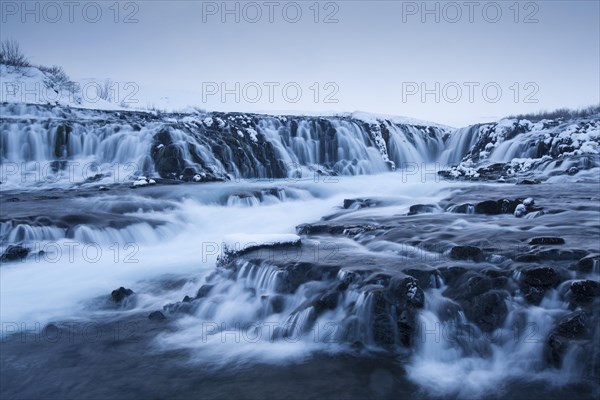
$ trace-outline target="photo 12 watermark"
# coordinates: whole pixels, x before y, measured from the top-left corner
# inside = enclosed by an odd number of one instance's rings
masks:
[[[310,1],[290,2],[268,1],[202,1],[202,23],[216,22],[221,23],[245,23],[249,24],[266,23],[272,24],[280,22],[294,24],[304,21],[308,21],[318,24],[335,24],[339,23],[340,2],[324,1]]]
[[[87,23],[94,24],[104,22],[111,22],[117,24],[139,24],[140,6],[144,2],[130,1],[112,1],[107,1],[0,1],[0,22],[5,23],[15,22],[24,24],[41,23],[55,24],[60,23]]]
[[[216,82],[202,82],[202,103],[214,102],[239,104],[244,103],[254,104],[260,102],[272,104],[288,103],[293,104],[297,103],[304,99],[315,103],[330,104],[335,104],[339,103],[338,95],[340,88],[336,82],[314,82],[310,84],[304,84],[292,81],[282,82],[273,81],[261,82]]]
[[[101,82],[91,81],[80,82],[68,81],[54,82],[51,75],[42,82],[37,81],[27,82],[26,77],[9,81],[3,80],[0,89],[0,102],[40,103],[45,104],[98,104],[103,102],[125,107],[137,105],[139,101],[139,85],[135,82],[118,82],[108,79]]]
[[[445,23],[449,24],[464,23],[487,23],[494,24],[502,22],[511,22],[517,24],[535,24],[539,23],[540,6],[538,2],[526,1],[503,1],[497,2],[489,1],[401,1],[402,11],[402,23],[414,22],[427,23]]]
[[[532,104],[539,103],[538,95],[540,91],[540,87],[537,83],[532,81],[524,82],[514,82],[508,85],[493,81],[481,82],[476,81],[450,82],[402,82],[401,89],[402,99],[402,103],[416,102],[425,103],[448,103],[452,104],[459,103],[498,103],[504,98],[515,103]]]

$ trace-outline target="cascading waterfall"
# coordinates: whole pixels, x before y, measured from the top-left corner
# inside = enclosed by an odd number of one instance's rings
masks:
[[[434,126],[416,126],[381,120],[366,122],[346,116],[334,117],[283,117],[235,114],[214,114],[210,117],[187,115],[156,116],[144,113],[80,111],[31,105],[24,108],[2,105],[3,116],[0,120],[0,154],[3,169],[2,180],[15,185],[44,184],[56,186],[68,176],[68,184],[83,182],[116,183],[130,182],[137,175],[199,181],[244,178],[295,178],[314,173],[350,175],[383,173],[403,163],[434,161],[443,149],[443,136],[448,133],[448,129]]]
[[[480,130],[480,125],[475,125],[464,128],[461,128],[452,133],[447,141],[445,148],[440,157],[440,163],[443,165],[451,165],[459,163],[475,144],[479,138]]]
[[[559,369],[547,369],[544,357],[544,339],[548,337],[552,328],[560,318],[569,313],[557,296],[560,287],[547,295],[539,307],[525,307],[524,299],[519,295],[506,300],[509,311],[503,326],[491,332],[484,332],[474,324],[467,321],[462,311],[457,312],[453,318],[444,320],[440,317],[450,304],[455,308],[459,308],[458,304],[441,295],[447,286],[443,285],[439,288],[426,291],[426,308],[419,316],[419,332],[412,364],[408,366],[407,371],[412,380],[421,384],[437,396],[455,395],[462,398],[466,397],[475,398],[484,396],[490,386],[496,386],[498,391],[503,389],[497,385],[526,377],[535,379],[552,381],[557,385],[583,375],[581,364],[575,360],[581,359],[582,349],[575,346],[569,349]],[[571,282],[567,281],[562,286],[568,286]]]
[[[589,154],[593,159],[589,163],[597,165],[600,125],[595,117],[573,121],[532,123],[528,121],[504,120],[497,123],[475,125],[453,131],[436,125],[416,125],[383,118],[364,120],[347,115],[324,117],[303,117],[233,114],[176,114],[158,115],[135,112],[104,112],[35,105],[3,105],[0,121],[0,156],[2,164],[2,175],[0,181],[22,186],[30,184],[56,186],[68,177],[68,183],[86,182],[117,183],[131,182],[135,176],[143,175],[189,181],[206,181],[242,178],[296,178],[316,173],[345,175],[376,174],[403,167],[407,163],[436,163],[446,166],[457,164],[467,157],[474,161],[500,162],[507,163],[514,159],[537,159],[550,154],[553,158],[561,154]]]
[[[131,313],[161,310],[177,329],[158,334],[154,343],[163,348],[202,348],[200,354],[216,365],[270,359],[279,361],[305,357],[312,351],[390,351],[394,354],[410,354],[407,365],[408,377],[438,395],[479,396],[481,388],[534,373],[551,381],[581,377],[581,349],[569,344],[558,367],[552,370],[543,359],[544,342],[527,342],[529,331],[516,331],[515,326],[536,326],[538,337],[546,340],[571,305],[564,303],[564,294],[575,281],[574,274],[559,286],[549,289],[538,304],[528,303],[518,289],[522,276],[506,277],[514,291],[501,300],[508,312],[500,324],[487,332],[464,304],[442,295],[449,288],[439,275],[404,275],[404,264],[418,262],[429,268],[451,252],[438,253],[431,245],[435,242],[450,246],[455,229],[446,217],[455,212],[471,238],[479,236],[488,219],[468,225],[481,216],[475,205],[461,201],[440,208],[441,192],[420,192],[390,171],[410,163],[458,164],[466,158],[505,163],[516,157],[538,157],[545,148],[519,132],[532,127],[507,125],[505,130],[478,125],[452,132],[442,127],[393,122],[384,118],[364,120],[350,116],[310,117],[268,116],[236,114],[158,115],[130,112],[99,112],[37,106],[1,106],[0,139],[2,186],[8,193],[15,215],[3,215],[0,224],[0,254],[10,245],[33,247],[21,270],[11,266],[3,272],[15,281],[39,274],[39,287],[54,278],[50,269],[39,271],[32,255],[49,242],[67,248],[68,243],[94,244],[105,250],[118,248],[121,253],[107,251],[98,264],[85,263],[87,254],[78,254],[74,262],[92,266],[87,271],[64,262],[56,267],[84,282],[108,270],[105,286],[122,279],[124,286],[153,274],[172,273],[171,269],[198,276],[168,299],[140,292]],[[321,256],[329,253],[323,236],[338,234],[332,241],[357,257],[328,264],[317,257],[305,263],[287,264],[240,258],[221,263],[229,254],[221,249],[206,256],[205,245],[219,246],[227,235],[289,235],[294,226],[324,217],[319,223],[341,223],[330,231],[322,231],[305,241],[311,246],[321,245]],[[426,233],[396,237],[405,217],[415,230],[422,225],[408,212],[410,201],[420,201],[417,208],[433,220],[424,225]],[[110,183],[130,183],[141,174],[167,184],[138,190]],[[588,161],[554,159],[539,167],[551,170],[580,167]],[[516,229],[513,215],[496,215],[500,231],[508,225],[515,235],[539,229]],[[320,185],[320,175],[345,175],[350,183],[340,182],[338,186]],[[23,295],[10,297],[7,309],[19,316]],[[584,150],[595,136],[595,124],[578,138]],[[587,279],[597,281],[600,268],[598,259],[592,259]],[[127,265],[113,261],[120,253],[125,261],[133,254],[142,261]],[[174,185],[180,182],[228,181],[214,185]],[[358,200],[346,208],[344,200],[376,195],[383,198]],[[65,309],[74,302],[67,296],[55,300]],[[75,178],[61,186],[61,178],[75,169]],[[390,217],[383,226],[370,223],[385,214]],[[549,154],[564,144],[548,142]],[[436,237],[442,224],[450,230]],[[504,256],[497,255],[484,261],[492,263]],[[548,213],[548,218],[562,218],[559,213]],[[126,245],[138,245],[131,254]],[[23,305],[28,311],[37,309],[30,304]],[[378,177],[348,176],[383,174]],[[73,284],[66,278],[63,287]]]

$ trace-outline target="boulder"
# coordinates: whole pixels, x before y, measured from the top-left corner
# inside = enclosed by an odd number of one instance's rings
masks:
[[[570,343],[574,340],[584,339],[588,335],[589,331],[588,324],[589,326],[588,316],[582,312],[576,312],[566,316],[560,320],[557,326],[550,333],[546,342],[544,350],[547,361],[556,368],[560,368],[563,360],[564,355]]]
[[[545,266],[541,267],[536,267],[528,268],[522,271],[523,277],[523,281],[527,284],[532,286],[541,287],[551,287],[556,285],[559,281],[560,277],[557,271],[552,267],[548,267]]]
[[[580,272],[585,273],[590,273],[594,270],[594,265],[598,270],[600,267],[600,258],[597,254],[593,256],[587,256],[582,258],[575,264],[571,268]]]
[[[473,297],[469,305],[464,305],[465,314],[469,320],[475,323],[484,331],[491,332],[502,326],[508,313],[508,309],[505,300],[508,296],[507,291],[493,290]]]
[[[215,285],[206,284],[204,285],[202,285],[198,290],[195,298],[197,299],[206,297],[210,292],[214,286]]]
[[[149,314],[148,318],[151,320],[157,321],[161,321],[166,319],[165,315],[160,311],[154,311]]]
[[[409,210],[408,215],[413,215],[427,213],[432,213],[436,212],[439,208],[435,205],[429,204],[426,205],[422,204],[416,204],[418,205],[414,205],[410,206]]]
[[[457,260],[471,260],[477,262],[481,262],[485,258],[481,249],[477,247],[473,246],[454,246],[450,252],[450,258]]]
[[[592,303],[594,299],[600,297],[600,282],[596,281],[588,280],[579,280],[571,283],[570,288],[571,298],[572,302],[578,305],[586,305]]]
[[[30,251],[29,249],[23,246],[19,245],[9,245],[4,252],[0,258],[0,262],[8,262],[20,260],[26,258]]]
[[[533,237],[529,242],[530,245],[560,245],[565,244],[565,240],[563,238],[557,237]]]
[[[475,207],[475,212],[482,214],[508,214],[513,213],[520,202],[520,200],[514,200],[502,199],[500,200],[488,200],[478,203]]]
[[[522,293],[527,301],[532,304],[539,304],[545,295],[547,290],[556,286],[559,282],[561,278],[560,274],[552,267],[531,267],[522,271],[522,278],[519,286]]]
[[[130,296],[135,293],[130,289],[124,288],[125,287],[121,287],[111,292],[111,299],[116,303],[120,303],[126,298]]]

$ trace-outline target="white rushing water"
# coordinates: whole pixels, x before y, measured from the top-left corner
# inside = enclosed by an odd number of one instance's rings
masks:
[[[259,235],[295,233],[295,226],[308,221],[315,221],[339,207],[344,199],[365,196],[393,196],[407,199],[404,206],[399,206],[398,211],[406,212],[410,205],[417,201],[430,202],[441,197],[445,188],[457,185],[441,182],[431,184],[422,182],[419,174],[388,173],[375,176],[335,177],[313,179],[290,183],[286,180],[270,182],[241,183],[222,183],[187,186],[185,198],[176,208],[160,212],[133,211],[125,214],[162,222],[157,228],[143,222],[123,228],[96,228],[81,225],[66,239],[60,229],[14,227],[8,237],[25,237],[37,241],[38,250],[48,250],[47,254],[3,266],[0,272],[2,293],[1,316],[3,322],[45,323],[54,320],[85,315],[86,309],[84,302],[120,286],[135,287],[138,282],[169,274],[186,274],[199,280],[214,269],[216,259],[222,252],[222,242],[231,234]],[[216,200],[238,190],[260,190],[266,187],[289,188],[303,194],[300,198],[281,201],[269,201],[249,207],[236,205],[220,204]],[[165,300],[145,293],[142,303],[144,309],[161,308]],[[98,198],[85,198],[90,208],[102,207],[106,200]],[[143,198],[133,195],[126,202],[144,204]],[[179,294],[175,294],[175,299],[180,300]]]

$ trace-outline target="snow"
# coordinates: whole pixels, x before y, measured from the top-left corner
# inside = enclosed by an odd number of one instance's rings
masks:
[[[96,88],[100,87],[102,81],[96,81],[92,79],[86,79],[75,83],[81,88],[86,88],[84,94],[79,91],[72,91],[62,88],[53,81],[52,75],[35,67],[14,68],[0,63],[0,102],[59,105],[86,109],[105,110],[128,110],[128,108],[112,102],[99,98]]]
[[[292,245],[296,245],[300,243],[300,237],[295,234],[247,234],[240,233],[236,234],[232,234],[228,235],[223,238],[223,243],[225,251],[237,251],[261,246],[286,245],[284,244]]]
[[[459,165],[444,169],[453,177],[456,178],[463,176],[471,178],[478,178],[480,175],[474,167],[474,164],[470,161],[466,161],[459,164]]]
[[[156,184],[156,181],[153,179],[149,179],[145,177],[142,176],[132,183],[133,188],[134,187],[138,187],[145,186],[149,185]]]
[[[194,175],[193,180],[195,182],[201,182],[205,177],[206,179],[206,174],[204,173],[200,173],[202,174],[198,174]]]
[[[250,137],[253,142],[257,142],[258,140],[257,135],[258,135],[257,131],[251,128],[246,128],[246,132],[250,135]]]
[[[455,128],[448,126],[432,122],[403,116],[371,113],[356,111],[351,113],[338,113],[333,115],[338,116],[344,116],[348,117],[372,124],[377,124],[384,120],[388,120],[394,124],[399,124],[423,126],[440,128],[446,130],[455,130]]]
[[[526,206],[523,204],[518,204],[514,212],[514,216],[518,218],[522,217],[526,212]]]

